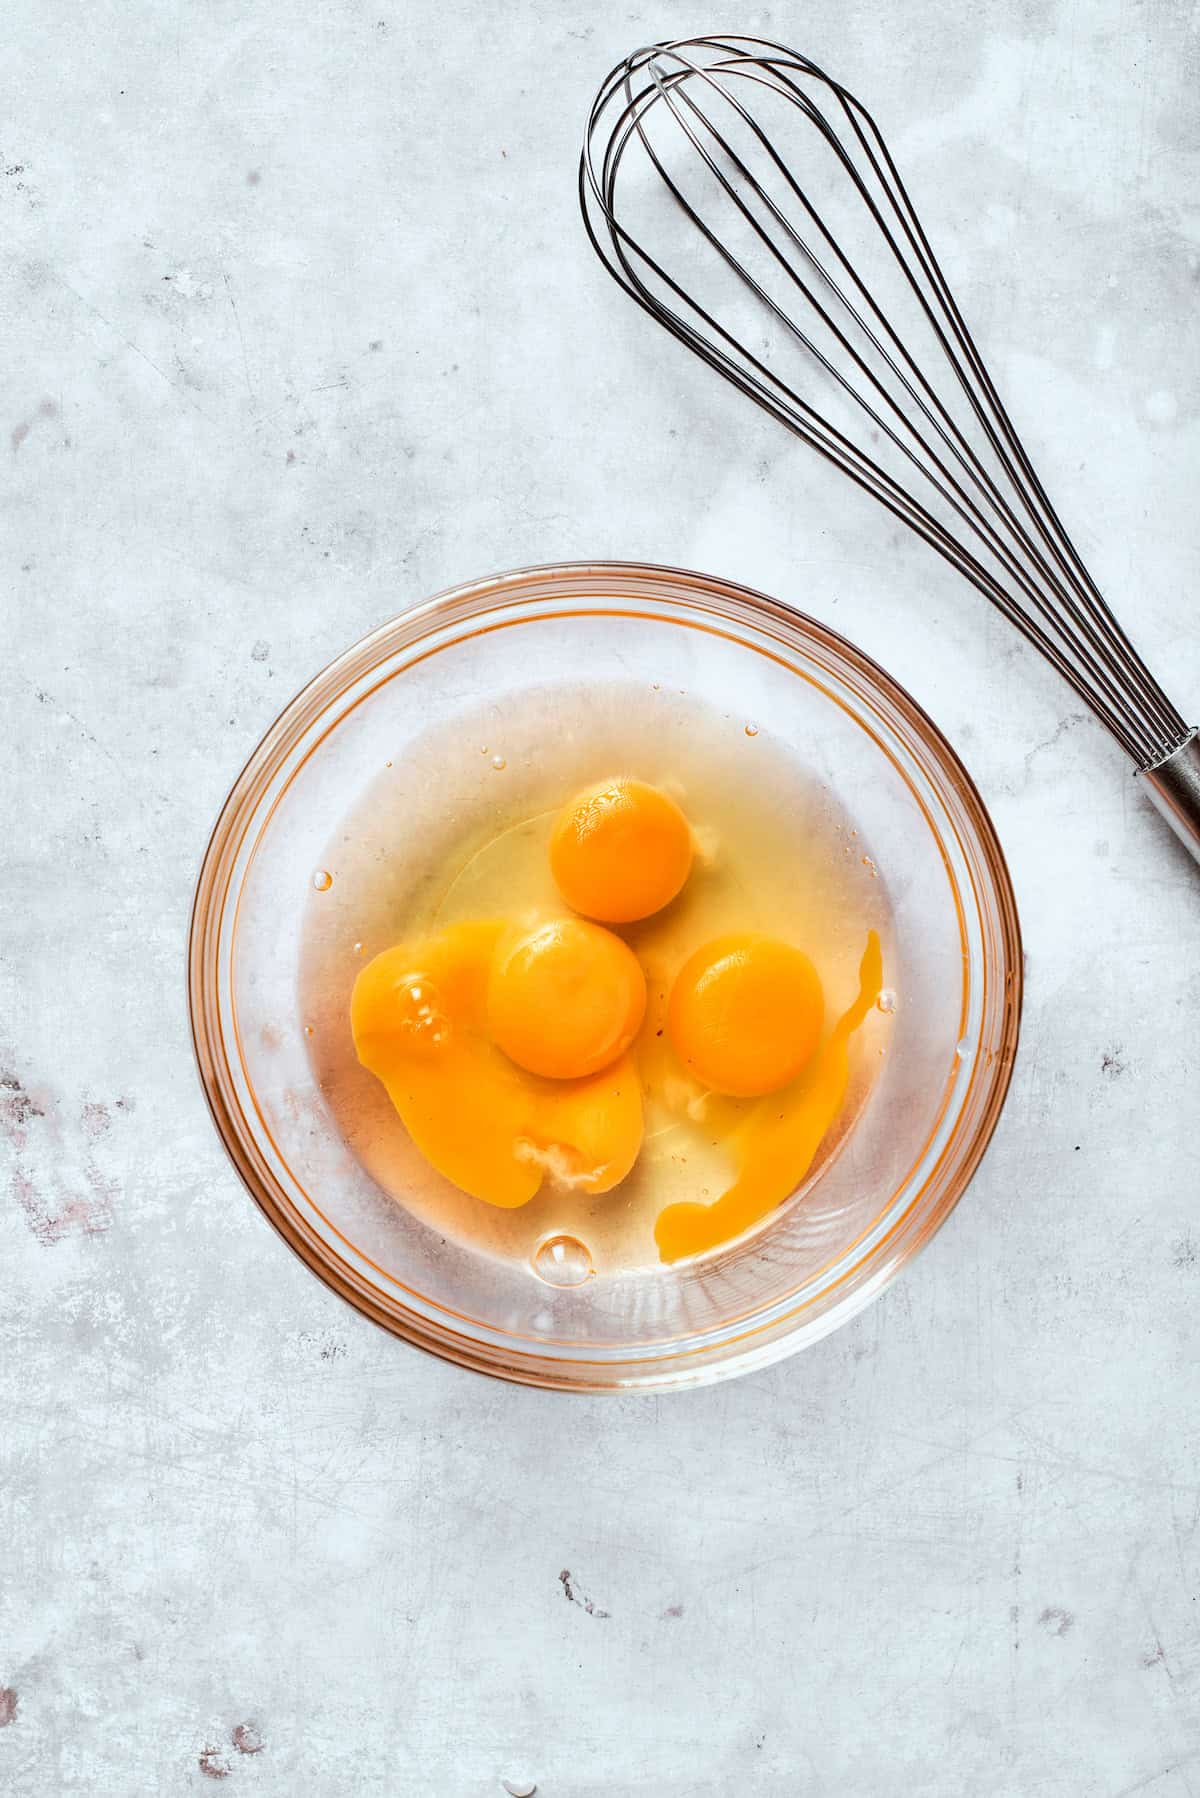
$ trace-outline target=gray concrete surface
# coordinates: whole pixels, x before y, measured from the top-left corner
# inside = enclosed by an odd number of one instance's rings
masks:
[[[625,48],[709,22],[687,6],[247,0],[12,0],[4,16],[0,261],[4,781],[0,785],[3,1303],[0,1393],[0,1790],[29,1798],[226,1791],[273,1798],[499,1794],[502,1778],[536,1780],[539,1795],[1186,1798],[1200,1791],[1200,1430],[1196,1125],[1200,879],[1139,800],[1109,742],[953,576],[652,332],[601,278],[577,227],[571,166],[590,89]],[[335,651],[404,604],[456,579],[510,564],[594,554],[683,562],[753,582],[826,617],[888,664],[940,721],[977,776],[1011,856],[1030,956],[1024,1047],[999,1135],[964,1204],[912,1272],[846,1330],[773,1373],[674,1400],[574,1401],[486,1382],[405,1349],[348,1311],[284,1251],[233,1179],[207,1120],[190,1060],[181,967],[192,880],[229,779],[284,699]],[[798,40],[874,103],[1037,460],[1100,578],[1184,703],[1200,710],[1197,330],[1200,10],[1165,0],[1004,0],[970,3],[727,7],[720,20]]]

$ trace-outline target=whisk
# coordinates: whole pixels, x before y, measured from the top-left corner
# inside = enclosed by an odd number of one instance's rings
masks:
[[[613,278],[657,321],[764,410],[872,495],[956,567],[1049,661],[1128,753],[1150,797],[1194,856],[1200,861],[1200,740],[1155,680],[1093,581],[1029,460],[960,312],[877,125],[858,100],[805,56],[769,40],[738,35],[697,37],[642,48],[612,69],[592,106],[579,171],[580,203],[590,240]]]

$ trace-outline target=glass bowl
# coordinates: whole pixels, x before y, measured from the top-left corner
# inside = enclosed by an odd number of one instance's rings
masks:
[[[465,1366],[517,1381],[588,1391],[690,1386],[766,1365],[826,1335],[876,1296],[942,1223],[966,1187],[996,1124],[1010,1078],[1019,1029],[1022,965],[1015,897],[993,826],[963,765],[914,701],[862,653],[820,623],[741,586],[686,571],[622,563],[579,563],[520,570],[458,587],[404,613],[343,654],[290,703],[251,755],[219,815],[197,883],[189,950],[191,1020],[199,1070],[216,1125],[239,1175],[270,1222],[311,1269],[363,1313],[402,1337]],[[362,803],[386,770],[410,874],[419,879],[423,822],[458,802],[421,760],[422,745],[468,719],[476,758],[479,717],[494,718],[499,742],[522,694],[563,695],[562,740],[572,737],[588,689],[611,691],[615,682],[642,693],[654,684],[756,722],[854,822],[860,847],[884,880],[890,914],[888,985],[898,993],[887,1045],[858,1116],[795,1197],[760,1228],[696,1261],[618,1269],[570,1288],[546,1282],[525,1263],[441,1230],[427,1208],[405,1203],[407,1140],[371,1076],[351,1064],[346,1007],[360,961],[348,944],[324,1017],[305,971],[315,902],[341,852],[362,854]],[[340,1079],[397,1150],[386,1176],[356,1149]],[[333,1063],[314,1051],[328,1037]]]

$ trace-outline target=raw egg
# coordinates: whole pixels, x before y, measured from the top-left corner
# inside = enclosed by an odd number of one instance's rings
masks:
[[[577,1078],[600,1071],[630,1047],[641,1025],[646,999],[645,977],[635,955],[619,937],[595,924],[574,918],[547,922],[500,945],[492,962],[488,992],[488,1019],[493,1040],[515,1063],[530,1072],[551,1078]]]
[[[870,1013],[882,986],[882,958],[878,934],[872,929],[860,964],[859,992],[801,1078],[779,1095],[762,1097],[730,1135],[739,1170],[733,1184],[711,1205],[686,1202],[667,1206],[656,1219],[655,1236],[661,1259],[668,1263],[709,1250],[736,1237],[786,1201],[807,1174],[820,1144],[844,1103],[849,1077],[849,1039]]]
[[[796,1077],[811,1058],[821,1035],[824,1003],[820,980],[810,958],[793,945],[762,934],[745,933],[724,935],[702,946],[690,957],[677,976],[669,999],[668,1022],[672,1042],[682,1062],[706,1088],[731,1097],[756,1097],[780,1089]]]
[[[549,1013],[532,1014],[523,1033],[515,1022],[522,980],[537,988],[536,953],[507,987],[504,973],[493,983],[497,952],[513,930],[504,919],[458,923],[421,942],[397,944],[373,959],[356,979],[350,1013],[358,1060],[383,1082],[414,1143],[425,1159],[460,1189],[490,1204],[510,1208],[528,1203],[549,1173],[563,1186],[594,1194],[608,1191],[627,1176],[642,1143],[642,1096],[636,1068],[622,1038],[635,1032],[640,1018],[637,989],[620,955],[612,957],[621,974],[624,1011],[611,1004],[606,1017],[619,1027],[605,1038],[608,1065],[578,1078],[546,1078],[519,1065],[494,1039],[489,1015],[491,996],[498,985],[512,1041],[526,1052]],[[592,996],[585,1010],[594,1022],[590,1038],[558,1016],[560,1066],[577,1065],[581,1040],[597,1044],[596,1019],[605,1024],[605,1002]]]
[[[693,851],[690,825],[678,805],[662,790],[636,779],[622,778],[601,782],[576,795],[559,814],[550,843],[550,865],[556,884],[567,904],[585,916],[608,923],[629,923],[657,913],[680,893],[690,873]]]

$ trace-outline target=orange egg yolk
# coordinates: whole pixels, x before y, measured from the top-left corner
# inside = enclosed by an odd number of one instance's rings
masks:
[[[647,917],[663,908],[680,892],[689,875],[693,850],[691,832],[685,815],[668,795],[643,781],[622,778],[599,783],[572,798],[556,821],[550,845],[551,870],[561,895],[574,910],[605,923],[626,923]]]
[[[859,992],[805,1072],[785,1093],[760,1099],[731,1137],[739,1168],[733,1184],[712,1204],[685,1202],[666,1207],[656,1219],[655,1236],[661,1260],[668,1263],[705,1252],[735,1238],[785,1202],[803,1181],[826,1133],[844,1105],[849,1079],[849,1040],[873,1007],[883,984],[880,938],[871,930],[859,969]]]
[[[578,918],[550,921],[500,946],[492,964],[488,990],[488,1019],[493,1040],[511,1059],[528,1072],[556,1079],[578,1078],[600,1071],[630,1047],[640,1027],[646,1004],[645,976],[629,946],[609,931]]]
[[[431,1165],[462,1190],[493,1205],[512,1208],[529,1202],[548,1174],[561,1185],[589,1193],[605,1193],[627,1176],[641,1148],[643,1129],[641,1088],[633,1058],[618,1046],[606,1067],[578,1078],[544,1078],[517,1065],[494,1041],[489,1016],[495,962],[512,928],[503,920],[455,924],[423,942],[397,945],[374,958],[356,978],[350,1020],[359,1061],[383,1082],[417,1149]]]
[[[706,1088],[731,1097],[755,1097],[778,1090],[793,1081],[812,1057],[821,1035],[824,1005],[821,983],[812,962],[802,951],[779,939],[753,934],[729,934],[703,945],[685,964],[673,985],[668,1010],[668,1026],[674,1047],[684,1065]]]

